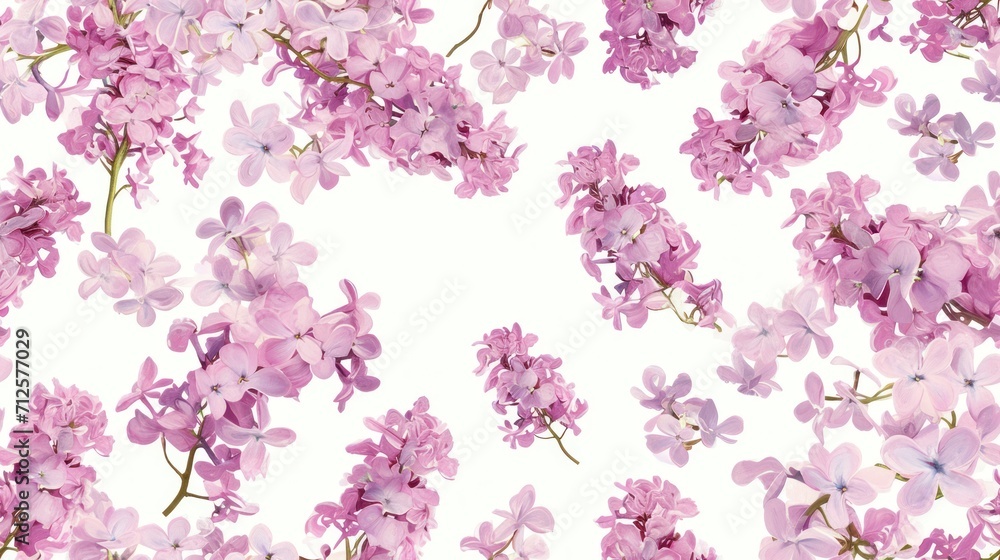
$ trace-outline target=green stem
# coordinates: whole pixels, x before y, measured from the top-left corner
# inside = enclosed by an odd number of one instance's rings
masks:
[[[820,60],[815,69],[815,73],[820,73],[832,67],[836,64],[838,58],[842,56],[846,64],[847,62],[846,46],[850,37],[857,34],[862,21],[868,9],[867,3],[859,13],[858,20],[852,28],[847,30],[842,30],[833,48],[824,55]]]
[[[200,445],[201,436],[204,424],[203,421],[199,426],[195,434],[199,442],[195,444],[189,452],[187,458],[184,472],[180,475],[181,481],[181,485],[176,495],[173,500],[162,513],[165,518],[169,516],[185,497],[201,497],[187,491],[193,469],[195,454]]]
[[[6,551],[11,550],[17,552],[17,548],[7,546],[13,541],[17,534],[17,529],[12,522],[8,537],[6,539],[3,543],[2,547],[0,547],[0,558],[4,555]]]
[[[477,32],[480,28],[485,11],[492,6],[492,0],[486,0],[481,9],[478,15],[476,24],[472,31],[467,36],[452,47],[445,56],[450,57],[456,50],[470,40]]]
[[[31,59],[32,61],[28,68],[36,67],[46,60],[64,52],[68,52],[72,50],[67,44],[57,44],[57,45],[44,51],[40,54],[36,56],[26,56],[22,55],[18,56],[19,60]]]
[[[118,178],[122,167],[127,157],[130,146],[130,141],[127,134],[127,125],[123,130],[123,139],[117,150],[111,167],[108,198],[106,204],[104,224],[104,233],[111,236],[111,231],[113,207],[117,191]]]

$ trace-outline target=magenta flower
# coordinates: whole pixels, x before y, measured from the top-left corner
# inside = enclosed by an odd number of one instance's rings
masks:
[[[940,439],[934,449],[927,449],[909,437],[902,435],[895,435],[886,440],[882,447],[883,461],[891,468],[909,479],[897,495],[897,503],[902,511],[911,515],[920,515],[930,511],[939,490],[948,501],[963,507],[975,506],[983,498],[984,490],[978,481],[965,473],[978,455],[981,441],[974,431],[963,426],[935,433]]]

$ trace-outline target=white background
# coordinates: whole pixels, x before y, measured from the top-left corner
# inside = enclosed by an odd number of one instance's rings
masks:
[[[409,408],[420,395],[429,396],[432,412],[450,425],[461,464],[457,480],[437,484],[442,500],[425,558],[475,558],[457,545],[527,482],[537,487],[538,502],[555,512],[558,530],[550,540],[553,558],[598,558],[603,531],[592,521],[606,513],[614,482],[657,475],[669,479],[698,504],[702,514],[681,524],[729,558],[753,558],[764,535],[759,487],[736,487],[729,479],[734,462],[773,455],[782,460],[802,459],[815,438],[791,413],[803,398],[803,376],[815,369],[829,382],[849,378],[850,372],[813,358],[798,364],[782,363],[777,380],[786,390],[765,401],[744,396],[715,378],[716,365],[729,362],[729,334],[681,326],[671,314],[654,314],[641,330],[614,331],[591,295],[598,287],[581,267],[578,238],[564,235],[565,211],[552,205],[566,152],[609,138],[642,161],[629,183],[650,182],[667,189],[666,208],[703,243],[695,279],[722,278],[727,308],[743,323],[750,301],[775,306],[798,279],[791,241],[798,229],[779,229],[791,209],[789,190],[817,188],[829,170],[871,175],[884,185],[875,209],[899,202],[936,211],[959,201],[970,185],[984,183],[995,150],[962,160],[957,184],[918,176],[907,154],[912,143],[885,125],[893,107],[861,108],[843,125],[844,143],[785,180],[773,180],[774,197],[701,194],[677,146],[691,135],[694,108],[704,105],[721,118],[717,69],[782,18],[747,0],[725,0],[692,40],[700,49],[696,65],[648,91],[602,72],[604,11],[600,3],[568,0],[549,9],[558,19],[584,21],[590,45],[576,60],[576,77],[555,85],[538,78],[504,110],[528,147],[507,195],[461,200],[452,194],[455,183],[388,172],[382,160],[365,169],[350,165],[352,174],[330,193],[317,189],[303,207],[292,200],[287,187],[264,179],[251,189],[238,185],[234,171],[238,161],[221,148],[230,102],[238,97],[250,108],[276,101],[290,117],[296,84],[286,73],[275,88],[265,89],[258,79],[267,66],[250,68],[242,77],[228,76],[200,102],[208,111],[198,119],[199,146],[216,159],[200,191],[189,188],[165,157],[154,167],[156,204],[136,211],[124,197],[115,209],[114,233],[140,226],[160,250],[179,258],[187,288],[208,271],[196,266],[208,246],[193,233],[201,219],[217,216],[222,199],[236,194],[249,206],[267,199],[295,229],[296,237],[318,245],[320,260],[304,275],[320,311],[342,305],[338,281],[345,277],[382,298],[373,329],[385,349],[375,368],[383,386],[374,393],[356,395],[341,415],[331,403],[339,384],[317,380],[305,388],[300,402],[273,402],[273,426],[290,426],[299,436],[293,447],[272,454],[270,476],[244,486],[243,496],[261,506],[261,513],[236,525],[241,532],[260,522],[313,557],[302,528],[315,503],[339,499],[343,476],[356,462],[344,445],[368,437],[361,418]],[[135,446],[124,435],[129,414],[113,414],[114,404],[131,388],[143,358],[153,356],[164,375],[180,379],[197,364],[192,354],[174,354],[164,345],[167,328],[175,317],[201,318],[207,312],[187,301],[142,330],[131,316],[118,316],[100,293],[87,303],[78,297],[77,253],[90,245],[58,239],[62,259],[55,279],[38,278],[24,293],[24,307],[12,311],[3,324],[31,328],[36,346],[36,381],[74,384],[99,396],[111,414],[109,430],[117,442],[111,458],[87,457],[101,475],[100,487],[119,505],[137,508],[144,523],[166,523],[159,513],[177,491],[177,480],[162,459],[158,445]],[[541,338],[534,351],[563,357],[561,371],[590,405],[579,437],[567,437],[566,446],[583,464],[572,465],[549,440],[513,452],[503,442],[481,378],[474,377],[475,342],[488,330],[517,322]],[[628,392],[653,363],[672,375],[688,371],[695,381],[694,395],[716,399],[721,415],[742,414],[747,427],[736,445],[695,449],[683,470],[657,460],[645,448],[642,426],[651,415]],[[996,107],[960,90],[960,78],[973,75],[970,62],[950,58],[934,66],[899,45],[865,43],[864,66],[890,65],[900,81],[894,93],[939,94],[944,112],[964,111],[973,125],[998,117]],[[48,122],[40,108],[16,125],[0,124],[0,143],[6,164],[20,154],[28,167],[63,165],[93,208],[82,222],[87,232],[101,230],[107,179],[104,169],[67,157],[55,138],[66,124]],[[472,28],[479,3],[428,1],[437,17],[419,31],[418,42],[443,53]],[[850,311],[833,329],[837,354],[869,366],[868,331]],[[451,59],[464,65],[475,50],[487,49],[495,37],[496,11],[488,12],[480,33]],[[865,463],[878,461],[878,441],[870,435],[847,432],[834,436],[865,446]],[[194,520],[210,512],[204,501],[187,500],[174,512]],[[917,524],[927,532],[952,509],[941,504]],[[895,37],[913,14],[896,12],[890,31]],[[49,76],[63,72],[58,57],[43,66]],[[961,530],[963,517],[956,515],[948,526]],[[462,82],[475,89],[475,74],[468,73]]]

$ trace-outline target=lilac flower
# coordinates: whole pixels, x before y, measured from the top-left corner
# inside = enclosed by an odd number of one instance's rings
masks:
[[[700,429],[699,434],[703,444],[707,447],[713,447],[716,438],[730,444],[735,443],[735,440],[728,436],[741,434],[743,430],[743,420],[738,416],[732,416],[720,423],[717,408],[713,400],[708,399],[698,412],[697,421]]]
[[[901,435],[895,435],[887,439],[882,448],[883,459],[889,467],[909,479],[898,494],[897,502],[901,510],[910,515],[920,515],[929,511],[934,503],[936,494],[939,490],[948,501],[963,507],[975,506],[982,499],[984,492],[979,482],[965,473],[966,467],[976,459],[980,445],[979,437],[970,428],[958,427],[944,432],[936,432],[940,439],[934,449],[926,449],[911,438]]]
[[[270,177],[278,182],[288,178],[292,165],[292,160],[285,156],[294,141],[291,128],[284,124],[278,122],[278,106],[274,104],[262,106],[254,110],[252,118],[248,118],[241,101],[235,101],[229,112],[235,127],[226,131],[224,138],[224,146],[229,153],[236,155],[247,155],[239,167],[239,177],[241,184],[248,186],[254,184],[266,169]]]
[[[943,413],[953,408],[957,399],[956,388],[951,378],[951,352],[948,341],[941,339],[934,339],[924,348],[921,343],[911,338],[904,338],[892,346],[878,352],[873,361],[874,365],[882,374],[894,378],[892,394],[894,406],[899,414],[908,415],[920,411],[932,417],[938,417]]]
[[[741,393],[752,396],[758,396],[762,398],[767,398],[773,390],[781,390],[781,386],[772,380],[777,371],[777,363],[773,360],[762,363],[758,362],[751,366],[737,350],[732,355],[733,367],[721,365],[717,368],[717,374],[721,380],[728,383],[739,384],[737,390]]]
[[[901,122],[891,119],[888,122],[891,127],[903,135],[923,135],[928,129],[928,125],[931,121],[940,111],[940,103],[936,95],[931,94],[926,97],[921,109],[916,109],[913,97],[905,93],[897,96],[895,102],[896,113],[905,121]]]
[[[790,359],[794,361],[798,361],[805,357],[814,342],[818,353],[821,358],[827,357],[833,349],[833,339],[826,334],[824,329],[833,324],[827,318],[822,309],[817,309],[818,295],[815,290],[806,288],[799,291],[793,295],[789,294],[793,299],[785,305],[786,309],[777,315],[775,319],[775,326],[780,334],[787,338],[787,352]]]
[[[293,12],[295,20],[307,30],[303,35],[318,37],[325,45],[325,53],[334,60],[345,60],[348,55],[348,32],[356,32],[362,29],[368,22],[368,15],[360,8],[351,8],[340,10],[330,10],[328,14],[322,5],[309,1],[295,3]]]
[[[976,78],[964,78],[961,83],[963,88],[970,93],[979,93],[984,94],[984,99],[989,102],[997,101],[1000,97],[1000,79],[985,61],[981,60],[976,60],[974,66],[976,74]]]
[[[791,520],[798,518],[793,514],[790,519],[789,510],[783,501],[776,497],[764,503],[764,523],[773,540],[762,544],[759,556],[764,560],[777,560],[785,558],[799,560],[812,560],[817,557],[826,558],[835,556],[840,547],[831,532],[818,527],[802,528]]]
[[[861,468],[862,456],[859,448],[849,442],[840,445],[832,451],[828,451],[821,445],[814,445],[809,452],[810,462],[802,471],[803,482],[810,487],[830,496],[825,509],[830,522],[836,527],[846,526],[850,521],[849,513],[851,505],[865,505],[874,501],[879,492],[887,490],[891,486],[894,476],[891,471],[877,467]]]
[[[938,169],[944,178],[953,181],[957,180],[959,173],[958,167],[952,158],[955,152],[955,145],[951,143],[932,138],[923,138],[918,141],[917,146],[921,153],[926,154],[931,157],[918,158],[914,162],[918,171],[924,175],[930,175]]]

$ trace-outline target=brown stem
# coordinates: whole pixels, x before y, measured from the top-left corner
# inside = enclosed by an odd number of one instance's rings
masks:
[[[162,513],[165,517],[169,516],[185,497],[201,497],[188,492],[188,488],[192,473],[195,454],[200,445],[201,436],[204,423],[203,421],[199,426],[195,434],[199,441],[192,448],[189,452],[187,458],[184,472],[180,474],[181,482],[180,488],[173,500]]]
[[[565,447],[560,436],[556,433],[552,427],[552,420],[544,410],[536,408],[536,410],[541,417],[553,439],[555,439],[561,450],[573,463],[579,465],[579,461],[571,455]]]
[[[456,50],[470,40],[477,32],[480,28],[485,11],[492,6],[492,0],[486,0],[478,15],[476,24],[472,31],[467,36],[452,47],[445,56],[450,57]]]

